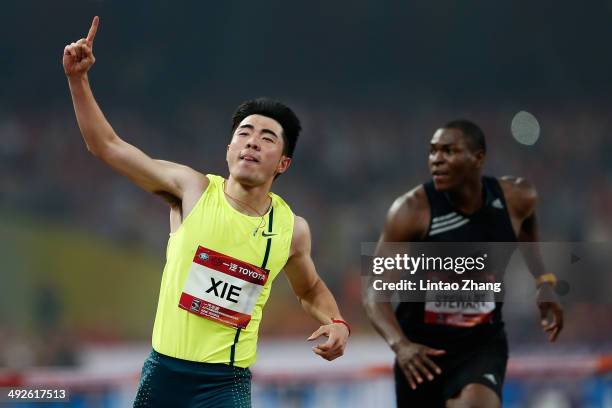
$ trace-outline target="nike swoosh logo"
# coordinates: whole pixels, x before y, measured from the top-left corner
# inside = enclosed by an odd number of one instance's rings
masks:
[[[277,233],[272,233],[268,234],[263,231],[262,232],[262,236],[265,237],[271,237],[277,235],[279,234]]]

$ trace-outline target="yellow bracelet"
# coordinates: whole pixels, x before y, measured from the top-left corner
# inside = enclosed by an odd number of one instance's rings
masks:
[[[555,275],[551,273],[547,273],[541,275],[537,277],[535,281],[536,283],[536,287],[538,288],[545,283],[549,283],[553,286],[557,283],[557,279]]]

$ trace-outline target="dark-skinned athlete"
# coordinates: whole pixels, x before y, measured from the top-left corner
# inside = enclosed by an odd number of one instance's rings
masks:
[[[395,353],[395,376],[398,407],[478,407],[493,408],[501,406],[501,393],[508,355],[508,346],[501,313],[502,302],[481,302],[481,308],[462,310],[462,302],[449,302],[443,307],[433,302],[403,302],[394,310],[391,303],[376,301],[370,290],[364,300],[364,306],[373,325]],[[510,176],[496,178],[482,175],[486,146],[484,134],[476,124],[466,120],[455,120],[437,130],[431,139],[428,164],[432,179],[397,198],[389,209],[377,252],[388,242],[538,242],[536,215],[537,193],[535,187],[523,178]],[[555,341],[563,326],[563,312],[554,294],[555,276],[545,271],[537,254],[523,254],[537,285],[537,304],[540,310],[542,327],[549,335],[549,341]]]

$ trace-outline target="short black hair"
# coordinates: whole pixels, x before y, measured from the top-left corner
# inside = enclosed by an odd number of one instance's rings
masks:
[[[283,130],[282,134],[284,142],[284,147],[283,154],[288,157],[293,157],[293,155],[301,129],[301,124],[296,114],[287,106],[277,101],[267,98],[259,98],[246,101],[240,104],[234,113],[232,119],[232,134],[239,125],[246,117],[256,114],[268,117],[278,122],[281,126]]]
[[[463,119],[457,119],[447,123],[443,128],[450,129],[455,129],[460,130],[463,134],[465,138],[469,148],[473,151],[481,150],[486,153],[486,147],[485,136],[481,128],[473,122]]]

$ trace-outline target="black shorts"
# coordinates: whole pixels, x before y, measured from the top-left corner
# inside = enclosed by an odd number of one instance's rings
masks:
[[[249,369],[222,364],[202,363],[178,359],[161,354],[153,350],[144,364],[138,389],[133,408],[155,408],[159,407],[186,408],[207,407],[230,408],[251,408],[251,374]]]
[[[394,369],[397,405],[399,408],[406,407],[425,407],[430,408],[445,407],[446,401],[456,396],[466,385],[474,383],[485,385],[494,391],[502,401],[502,389],[508,357],[508,348],[505,336],[500,336],[490,342],[467,348],[449,351],[445,355],[431,358],[443,370],[441,375],[434,374],[434,380],[430,381],[423,377],[423,383],[417,385],[416,390],[412,390],[403,373],[396,363]]]

